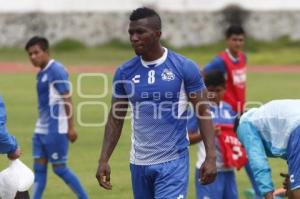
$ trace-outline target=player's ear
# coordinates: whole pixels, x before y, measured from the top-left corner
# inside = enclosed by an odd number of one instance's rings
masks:
[[[155,35],[158,40],[160,40],[160,39],[162,32],[160,30],[156,30],[158,31],[155,31]]]

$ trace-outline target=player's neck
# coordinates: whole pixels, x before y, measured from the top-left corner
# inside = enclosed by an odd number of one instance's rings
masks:
[[[239,52],[237,51],[233,51],[229,49],[228,48],[229,53],[236,59],[240,58],[239,57]]]
[[[45,60],[45,62],[41,64],[40,69],[42,70],[47,66],[50,61],[50,59],[46,59],[48,60]]]
[[[158,59],[162,57],[164,53],[164,51],[165,51],[163,47],[159,45],[159,46],[154,48],[154,49],[143,55],[142,54],[142,59],[145,61],[153,61]]]

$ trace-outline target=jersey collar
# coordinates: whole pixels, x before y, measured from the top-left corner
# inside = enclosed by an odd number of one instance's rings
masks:
[[[225,50],[231,60],[235,63],[237,63],[239,60],[239,58],[235,58],[231,53],[229,49],[228,48]]]
[[[152,66],[156,67],[160,65],[167,59],[168,49],[164,47],[163,46],[164,51],[163,55],[159,59],[152,61],[145,61],[141,58],[143,57],[140,57],[141,62],[144,67],[149,68],[151,68],[148,66]]]
[[[49,61],[46,66],[47,67],[45,67],[40,71],[45,71],[46,70],[51,66],[54,61],[54,59],[53,59],[49,60]]]

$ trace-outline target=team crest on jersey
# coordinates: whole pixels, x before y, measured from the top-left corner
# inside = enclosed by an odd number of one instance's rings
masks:
[[[47,74],[43,75],[43,76],[41,80],[41,82],[46,82],[48,78]]]
[[[162,76],[162,80],[169,81],[174,80],[175,79],[175,75],[172,71],[168,69],[164,69],[164,70],[161,75]]]

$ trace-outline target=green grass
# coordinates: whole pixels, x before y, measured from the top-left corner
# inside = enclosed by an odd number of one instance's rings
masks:
[[[103,127],[84,127],[77,124],[77,129],[79,133],[79,140],[74,144],[70,146],[69,163],[70,166],[80,178],[91,199],[101,198],[108,199],[128,199],[132,198],[129,167],[130,133],[130,122],[127,121],[120,140],[111,160],[113,191],[107,191],[100,189],[95,178],[96,167],[103,135]],[[37,114],[36,108],[35,77],[33,74],[0,74],[0,94],[3,96],[6,103],[8,114],[8,128],[11,133],[17,136],[19,142],[22,148],[23,154],[21,158],[25,163],[31,167],[32,163],[31,150],[31,139]],[[300,98],[299,87],[299,74],[249,74],[248,79],[248,100],[265,102],[272,99],[285,98]],[[52,173],[50,166],[48,169],[48,183],[43,199],[50,199],[57,198],[64,199],[75,198],[66,185],[57,177]],[[82,115],[82,120],[87,123],[102,122],[106,116],[101,112],[102,108],[99,106],[89,106],[84,108]],[[85,94],[91,94],[95,95],[101,93],[101,82],[96,77],[88,80],[84,80],[82,89]],[[76,84],[78,75],[70,76],[74,86],[74,103],[77,108],[80,103],[88,101],[110,103],[110,91],[105,98],[99,99],[87,99],[78,96]],[[283,160],[277,159],[270,159],[273,170],[273,177],[277,187],[281,185],[282,180],[278,173],[287,170],[286,164]],[[191,149],[190,182],[188,199],[194,198],[194,168],[196,160],[196,147],[192,145]],[[238,187],[240,192],[246,188],[250,187],[249,183],[244,171],[237,172]],[[0,156],[0,169],[4,169],[7,163],[5,156]],[[111,76],[109,76],[107,81],[111,82]],[[76,112],[78,119],[78,110]]]
[[[81,43],[77,41],[66,39],[53,46],[50,53],[58,60],[59,60],[68,66],[71,65],[81,65],[85,66],[89,65],[94,66],[116,66],[135,55],[128,43],[113,41],[109,43],[92,48],[87,48]],[[300,42],[287,40],[289,39],[284,37],[276,41],[270,42],[263,42],[250,39],[247,40],[245,48],[245,52],[248,54],[249,66],[254,65],[300,65]],[[202,66],[209,62],[219,51],[224,49],[225,45],[223,41],[214,44],[198,47],[173,48],[173,47],[166,44],[169,48],[174,50],[194,60]],[[6,48],[4,49],[0,49],[0,62],[16,62],[29,64],[26,54],[23,49]]]

